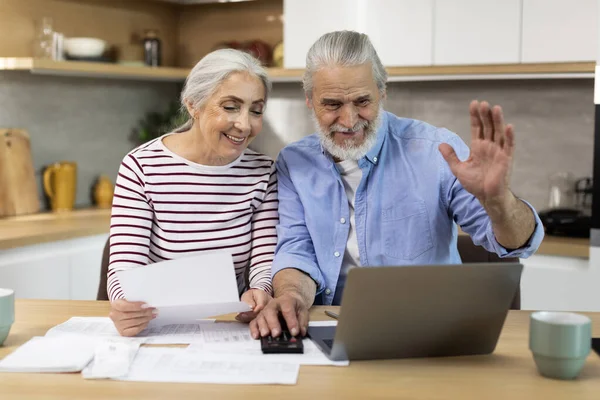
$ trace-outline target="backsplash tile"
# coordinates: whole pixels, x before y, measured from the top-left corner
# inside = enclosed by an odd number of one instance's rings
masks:
[[[398,82],[389,83],[385,109],[398,115],[422,120],[457,132],[468,145],[470,141],[468,106],[472,99],[485,100],[503,106],[506,120],[515,125],[517,147],[511,185],[516,194],[528,200],[539,210],[545,208],[548,200],[548,177],[555,172],[568,171],[579,177],[591,175],[593,158],[593,80],[589,79],[549,80],[529,80]],[[180,85],[174,83],[45,76],[33,75],[27,72],[6,72],[0,72],[0,127],[17,127],[27,129],[31,136],[34,165],[39,179],[43,167],[59,160],[70,160],[78,163],[77,207],[90,205],[91,187],[99,174],[108,174],[114,182],[121,158],[135,146],[128,138],[147,111],[161,111],[179,95]],[[250,146],[275,158],[283,146],[314,132],[313,123],[305,103],[301,83],[275,83],[265,116],[263,131]],[[43,197],[41,182],[38,193]]]
[[[114,182],[121,159],[136,145],[128,138],[147,111],[163,111],[169,102],[178,98],[179,84],[152,82],[33,75],[28,72],[3,71],[0,76],[0,127],[25,128],[30,134],[33,159],[40,198],[44,198],[40,177],[45,166],[61,160],[76,161],[78,168],[76,207],[91,205],[91,188],[99,174],[107,174]]]
[[[564,80],[549,79],[541,80],[436,81],[424,82],[389,82],[385,109],[399,116],[419,119],[440,127],[445,127],[458,134],[468,145],[470,141],[470,130],[468,108],[470,101],[474,99],[485,100],[502,106],[506,120],[515,126],[516,147],[511,186],[515,194],[531,202],[537,210],[545,209],[548,201],[548,179],[554,172],[569,171],[576,177],[591,176],[593,165],[593,126],[594,122],[593,79],[576,79]],[[282,146],[315,131],[304,101],[301,85],[294,83],[279,83],[274,85],[274,90],[269,102],[263,131],[251,146],[275,158]]]

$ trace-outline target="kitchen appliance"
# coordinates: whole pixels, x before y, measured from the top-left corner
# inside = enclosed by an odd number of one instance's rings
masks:
[[[21,215],[39,212],[40,208],[40,204],[31,154],[30,138],[27,132],[21,129],[0,129],[0,217]]]
[[[550,190],[550,208],[539,213],[540,218],[545,228],[546,234],[561,236],[590,238],[592,207],[593,183],[592,177],[585,177],[569,183],[571,183],[571,189],[565,189],[566,180],[559,184],[555,178]]]
[[[77,164],[73,162],[62,161],[49,166],[45,170],[43,176],[43,184],[45,193],[49,198],[52,211],[56,212],[69,211],[73,209],[75,202],[77,174]]]

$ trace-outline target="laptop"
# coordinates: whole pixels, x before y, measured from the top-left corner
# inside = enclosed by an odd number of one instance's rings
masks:
[[[331,359],[336,361],[420,357],[432,357],[489,354],[494,351],[508,311],[519,286],[523,266],[519,263],[498,262],[451,265],[424,265],[418,266],[354,268],[350,270],[343,295],[337,327],[327,326],[308,327],[308,334],[315,344]]]

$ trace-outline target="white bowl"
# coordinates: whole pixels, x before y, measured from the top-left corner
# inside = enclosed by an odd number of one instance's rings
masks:
[[[66,52],[69,56],[76,57],[96,57],[101,56],[104,52],[106,48],[107,43],[103,40],[95,38],[69,38],[64,40],[64,48]]]

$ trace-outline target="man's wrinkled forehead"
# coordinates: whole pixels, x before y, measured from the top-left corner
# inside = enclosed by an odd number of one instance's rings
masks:
[[[378,90],[376,82],[373,75],[371,66],[368,64],[350,67],[324,67],[313,73],[313,99],[321,100],[327,98],[335,98],[340,99],[343,97],[352,99],[354,97],[369,95],[373,96]]]

